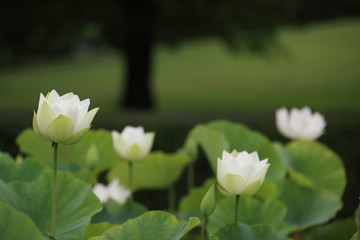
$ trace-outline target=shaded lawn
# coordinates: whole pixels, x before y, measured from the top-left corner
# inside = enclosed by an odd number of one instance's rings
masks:
[[[233,53],[215,39],[189,42],[175,49],[171,49],[160,46],[157,48],[153,73],[154,79],[154,89],[159,110],[166,111],[190,110],[195,111],[225,111],[236,110],[271,111],[281,106],[298,106],[309,105],[320,111],[360,110],[360,19],[347,19],[314,24],[303,28],[285,28],[280,31],[279,40],[285,50],[283,54],[274,54],[264,57]],[[93,107],[100,106],[103,111],[112,111],[116,108],[119,92],[122,88],[120,79],[123,73],[123,59],[114,55],[106,55],[96,58],[81,59],[71,58],[30,64],[9,69],[0,70],[0,111],[30,111],[36,108],[40,91],[45,93],[54,88],[61,94],[71,91],[79,94],[81,98],[91,97]]]

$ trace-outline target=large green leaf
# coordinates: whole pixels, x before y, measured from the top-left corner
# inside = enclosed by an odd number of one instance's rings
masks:
[[[344,190],[346,183],[345,169],[339,157],[335,153],[325,146],[317,142],[309,141],[293,141],[286,148],[290,156],[288,164],[290,169],[289,170],[290,178],[299,185],[304,187],[317,188],[323,189],[332,192],[337,195],[341,196]]]
[[[184,168],[190,161],[189,157],[183,154],[167,154],[159,152],[155,152],[147,156],[143,161],[134,163],[133,166],[133,188],[137,190],[142,189],[160,189],[168,187],[176,181],[182,172]],[[110,182],[114,177],[119,178],[121,183],[125,186],[128,186],[128,178],[129,168],[127,162],[121,161],[110,171],[108,177]]]
[[[0,228],[1,240],[21,240],[25,239],[38,240],[45,240],[46,238],[42,235],[41,231],[37,228],[33,221],[25,214],[21,212],[16,210],[10,206],[6,204],[0,202]]]
[[[238,213],[238,218],[239,222],[250,225],[261,224],[267,224],[271,225],[275,228],[279,228],[283,221],[286,213],[286,209],[285,205],[281,202],[275,199],[268,199],[264,201],[261,201],[254,198],[240,198],[239,208]],[[223,199],[219,201],[213,214],[210,216],[207,230],[210,236],[212,235],[225,225],[229,224],[234,222],[235,197],[229,197]]]
[[[350,239],[351,240],[359,240],[358,236],[358,232],[357,232],[354,234],[353,235]]]
[[[238,223],[238,224],[233,223],[225,226],[218,231],[215,235],[210,238],[212,240],[248,240],[285,240],[285,238],[279,236],[273,228],[269,225],[262,225],[264,224],[259,225],[249,226],[242,224]]]
[[[127,201],[126,203],[120,206],[111,207],[111,210],[108,208],[103,209],[102,211],[94,216],[92,220],[93,223],[105,222],[109,222],[115,224],[121,224],[127,221],[128,220],[139,216],[147,211],[147,208],[140,204],[133,201]],[[115,205],[117,203],[111,203]]]
[[[166,212],[158,211],[152,211],[144,214],[134,219],[130,220],[123,224],[117,227],[112,228],[105,232],[103,236],[91,238],[91,240],[109,240],[120,239],[143,240],[143,239],[150,240],[175,240],[180,239],[188,232],[192,229],[200,224],[199,218],[191,218],[187,221],[177,219],[176,217]]]
[[[10,157],[0,157],[0,179],[6,182],[9,182],[15,180],[27,181],[31,181],[35,179],[45,172],[50,170],[47,165],[43,163],[36,160],[27,158],[27,159],[18,158],[17,162]]]
[[[188,195],[184,196],[181,200],[179,206],[179,213],[183,215],[190,216],[202,217],[202,215],[200,211],[200,204],[202,200],[202,199],[210,187],[215,183],[216,183],[215,179],[211,178],[212,179],[209,179],[200,187],[193,188]]]
[[[198,155],[197,152],[198,151],[197,146],[200,145],[204,151],[208,159],[213,170],[216,171],[216,161],[218,157],[221,157],[223,150],[229,150],[229,144],[223,133],[218,131],[209,129],[206,125],[201,124],[194,127],[189,134],[187,139],[182,150],[184,152],[188,153],[189,155],[194,157]]]
[[[290,180],[285,180],[280,198],[280,199],[287,207],[287,213],[285,219],[287,226],[286,232],[292,232],[304,229],[308,227],[318,225],[325,222],[334,217],[337,211],[342,208],[341,198],[335,194],[331,192],[318,189],[305,188],[297,185]]]
[[[93,193],[89,185],[67,173],[58,172],[57,203],[57,225],[56,240],[75,240],[82,239],[85,227],[89,224],[92,215],[100,211],[102,207],[98,199]],[[29,183],[19,182],[11,182],[9,185],[0,180],[0,200],[29,215],[43,233],[47,233],[51,231],[51,212],[52,174],[46,173],[34,181]]]
[[[81,168],[86,167],[90,168],[97,173],[109,168],[118,162],[118,158],[113,148],[111,134],[109,131],[100,129],[101,130],[89,130],[81,140],[75,144],[71,145],[65,145],[61,144],[58,151],[59,157],[59,167],[73,166],[72,170],[77,171]],[[32,129],[25,129],[18,137],[16,141],[19,146],[21,151],[40,160],[51,164],[53,160],[53,150],[50,142],[40,140],[34,133]]]
[[[351,238],[353,234],[356,230],[356,226],[353,220],[354,219],[348,219],[346,220],[339,220],[326,225],[314,227],[300,236],[301,240],[339,240],[343,239],[346,240]]]

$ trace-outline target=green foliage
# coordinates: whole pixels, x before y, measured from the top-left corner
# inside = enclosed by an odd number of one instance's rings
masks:
[[[250,198],[240,198],[238,214],[238,218],[239,222],[249,225],[262,224],[268,224],[275,228],[280,228],[286,214],[286,207],[281,201],[274,199],[268,199],[264,201],[258,200],[254,197]],[[215,210],[213,214],[209,218],[209,224],[207,230],[210,236],[217,232],[222,227],[227,224],[233,223],[234,219],[235,197],[228,197],[219,201]]]
[[[257,193],[254,195],[257,197],[264,200],[267,199],[277,198],[279,194],[279,191],[277,185],[271,182],[265,181],[264,181]]]
[[[2,157],[0,154],[0,179],[6,182],[17,180],[24,181],[31,181],[35,179],[45,172],[49,172],[51,170],[45,164],[34,159],[28,158],[25,159],[19,158],[15,161],[10,156],[6,157]]]
[[[230,224],[225,226],[218,231],[215,235],[211,237],[211,240],[228,240],[232,239],[241,240],[285,240],[285,238],[284,237],[280,237],[273,228],[269,225],[262,225],[264,224],[259,225],[249,226],[242,224],[237,224],[233,223],[235,224]]]
[[[101,240],[122,239],[143,240],[145,235],[147,240],[176,240],[180,239],[188,232],[200,224],[199,219],[195,218],[191,218],[187,221],[179,220],[174,216],[166,212],[156,211],[150,211],[134,219],[128,221],[120,226],[114,227],[109,230],[105,232],[103,236],[91,238],[90,240]]]
[[[289,210],[285,219],[287,224],[285,232],[289,232],[298,231],[316,225],[323,223],[334,217],[336,213],[341,207],[341,196],[344,190],[346,182],[345,170],[340,158],[333,152],[325,146],[317,142],[307,141],[292,141],[285,147],[278,143],[274,145],[282,159],[288,169],[289,178],[284,184],[280,198],[286,205]]]
[[[301,239],[304,240],[337,240],[342,239],[346,240],[350,239],[353,234],[356,230],[356,227],[353,220],[351,219],[347,219],[345,220],[341,220],[335,221],[331,223],[313,228],[308,231],[305,231],[305,233],[301,235]]]
[[[34,223],[27,215],[22,212],[16,210],[12,207],[4,203],[0,202],[0,231],[2,240],[17,240],[23,239],[40,240],[44,240],[46,239]]]
[[[187,144],[183,147],[189,149],[186,151],[191,152],[198,148],[194,146],[200,145],[203,149],[206,155],[209,160],[210,165],[215,172],[216,168],[216,161],[218,157],[221,157],[223,150],[227,150],[229,148],[229,144],[226,138],[221,132],[213,131],[207,128],[207,126],[202,124],[194,127],[191,131],[185,143],[192,143],[191,145]]]
[[[334,217],[337,211],[342,207],[341,198],[338,196],[330,192],[318,189],[305,188],[297,185],[290,180],[285,180],[280,198],[280,200],[287,206],[287,213],[285,219],[287,225],[286,233],[297,231],[316,225],[323,223]]]
[[[289,167],[291,171],[289,170],[290,178],[300,186],[321,189],[331,192],[339,196],[341,196],[344,190],[346,182],[345,169],[339,157],[335,153],[325,146],[317,142],[305,141],[295,141],[287,145],[286,148],[290,155]]]
[[[89,224],[92,216],[101,210],[101,205],[98,199],[92,192],[91,188],[81,180],[75,178],[68,173],[59,172],[58,175],[57,207],[58,211],[57,216],[57,227],[56,240],[77,240],[82,238],[85,227]],[[27,214],[42,232],[47,233],[51,232],[51,188],[52,173],[45,173],[35,180],[29,183],[19,182],[14,182],[7,184],[0,180],[0,201],[5,203]]]
[[[182,172],[186,165],[190,163],[190,158],[183,154],[168,154],[160,152],[156,152],[148,155],[143,161],[134,163],[133,166],[133,189],[139,190],[142,189],[160,189],[168,187],[176,181]],[[129,167],[127,162],[123,161],[119,161],[119,162],[116,166],[112,168],[108,175],[108,179],[111,180],[115,177],[119,179],[124,186],[128,186],[128,179]]]
[[[77,176],[90,183],[95,183],[95,176],[102,171],[111,167],[119,161],[112,145],[112,140],[110,132],[106,130],[89,130],[83,138],[78,143],[71,145],[59,145],[58,155],[59,169],[69,170]],[[53,160],[53,151],[49,142],[43,141],[38,138],[31,129],[26,129],[18,136],[17,141],[21,151],[37,159],[46,163],[51,164]]]
[[[305,240],[329,239],[341,235],[348,240],[356,230],[352,221],[340,221],[325,225],[335,215],[342,205],[341,199],[346,183],[344,167],[339,157],[324,145],[317,142],[305,141],[293,141],[285,146],[279,143],[272,143],[263,135],[240,124],[224,121],[216,121],[201,125],[197,125],[190,133],[182,149],[177,153],[153,152],[142,161],[133,164],[133,180],[132,185],[135,190],[168,188],[177,181],[186,166],[197,159],[199,146],[203,150],[214,173],[213,177],[204,182],[202,186],[193,189],[181,199],[178,210],[174,214],[183,219],[191,218],[187,221],[180,220],[167,212],[149,211],[145,206],[130,200],[121,206],[112,201],[106,202],[104,210],[100,212],[101,205],[89,186],[78,178],[84,179],[89,183],[95,183],[101,172],[108,169],[107,180],[118,178],[123,185],[128,186],[129,163],[119,158],[114,151],[110,132],[105,130],[89,131],[79,143],[69,146],[60,145],[59,160],[60,169],[67,171],[58,173],[57,210],[57,240],[75,240],[79,239],[94,240],[127,239],[143,239],[144,235],[149,239],[181,239],[192,229],[200,224],[199,218],[212,212],[206,230],[211,239],[269,239],[280,240],[292,233],[296,232]],[[29,231],[47,233],[51,230],[51,186],[52,174],[47,164],[51,165],[53,159],[51,145],[38,139],[31,130],[25,130],[17,139],[21,151],[31,157],[13,159],[6,154],[0,152],[0,208],[6,208],[5,213],[11,215],[12,207],[24,215],[28,220],[19,217],[20,221],[29,227]],[[215,190],[216,161],[222,154],[222,150],[231,151],[234,150],[251,152],[258,151],[261,160],[267,158],[271,164],[265,180],[256,194],[250,198],[241,197],[237,214],[240,224],[232,224],[234,219],[235,197],[223,197],[213,190],[210,201],[200,204],[210,186]],[[360,211],[358,207],[354,217],[359,225]],[[0,211],[0,223],[6,219]],[[194,234],[187,239],[197,239]],[[216,208],[214,202],[215,196],[217,200]]]
[[[200,211],[200,207],[201,201],[203,197],[206,193],[210,186],[214,184],[215,183],[215,179],[209,178],[211,179],[206,180],[202,186],[200,187],[193,188],[188,194],[181,199],[179,206],[179,212],[182,214],[191,216],[195,216],[201,218],[202,216],[201,212]]]

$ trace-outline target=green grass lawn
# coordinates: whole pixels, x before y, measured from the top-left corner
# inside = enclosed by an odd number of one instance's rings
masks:
[[[216,39],[188,42],[175,49],[159,46],[156,51],[154,71],[154,87],[158,109],[162,111],[226,111],[235,110],[272,111],[281,106],[299,106],[308,105],[320,111],[356,111],[360,109],[360,19],[347,19],[314,24],[301,28],[283,28],[279,34],[279,40],[284,51],[266,56],[255,56],[247,54],[234,54]],[[121,58],[113,55],[107,55],[98,58],[78,59],[62,59],[46,62],[39,62],[13,68],[0,70],[0,112],[15,111],[30,111],[36,108],[40,91],[45,93],[54,88],[61,94],[71,91],[79,94],[81,98],[91,97],[92,107],[99,106],[105,111],[115,110],[121,87],[121,77],[123,73],[123,62]]]

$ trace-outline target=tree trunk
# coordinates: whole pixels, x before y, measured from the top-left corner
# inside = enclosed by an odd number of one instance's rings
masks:
[[[123,51],[124,52],[125,68],[124,85],[122,98],[123,107],[128,110],[150,110],[153,108],[154,104],[152,92],[151,76],[153,51],[153,16],[153,7],[148,0],[139,0],[135,1],[131,0],[127,0],[125,6],[128,21],[128,34],[125,39]]]

